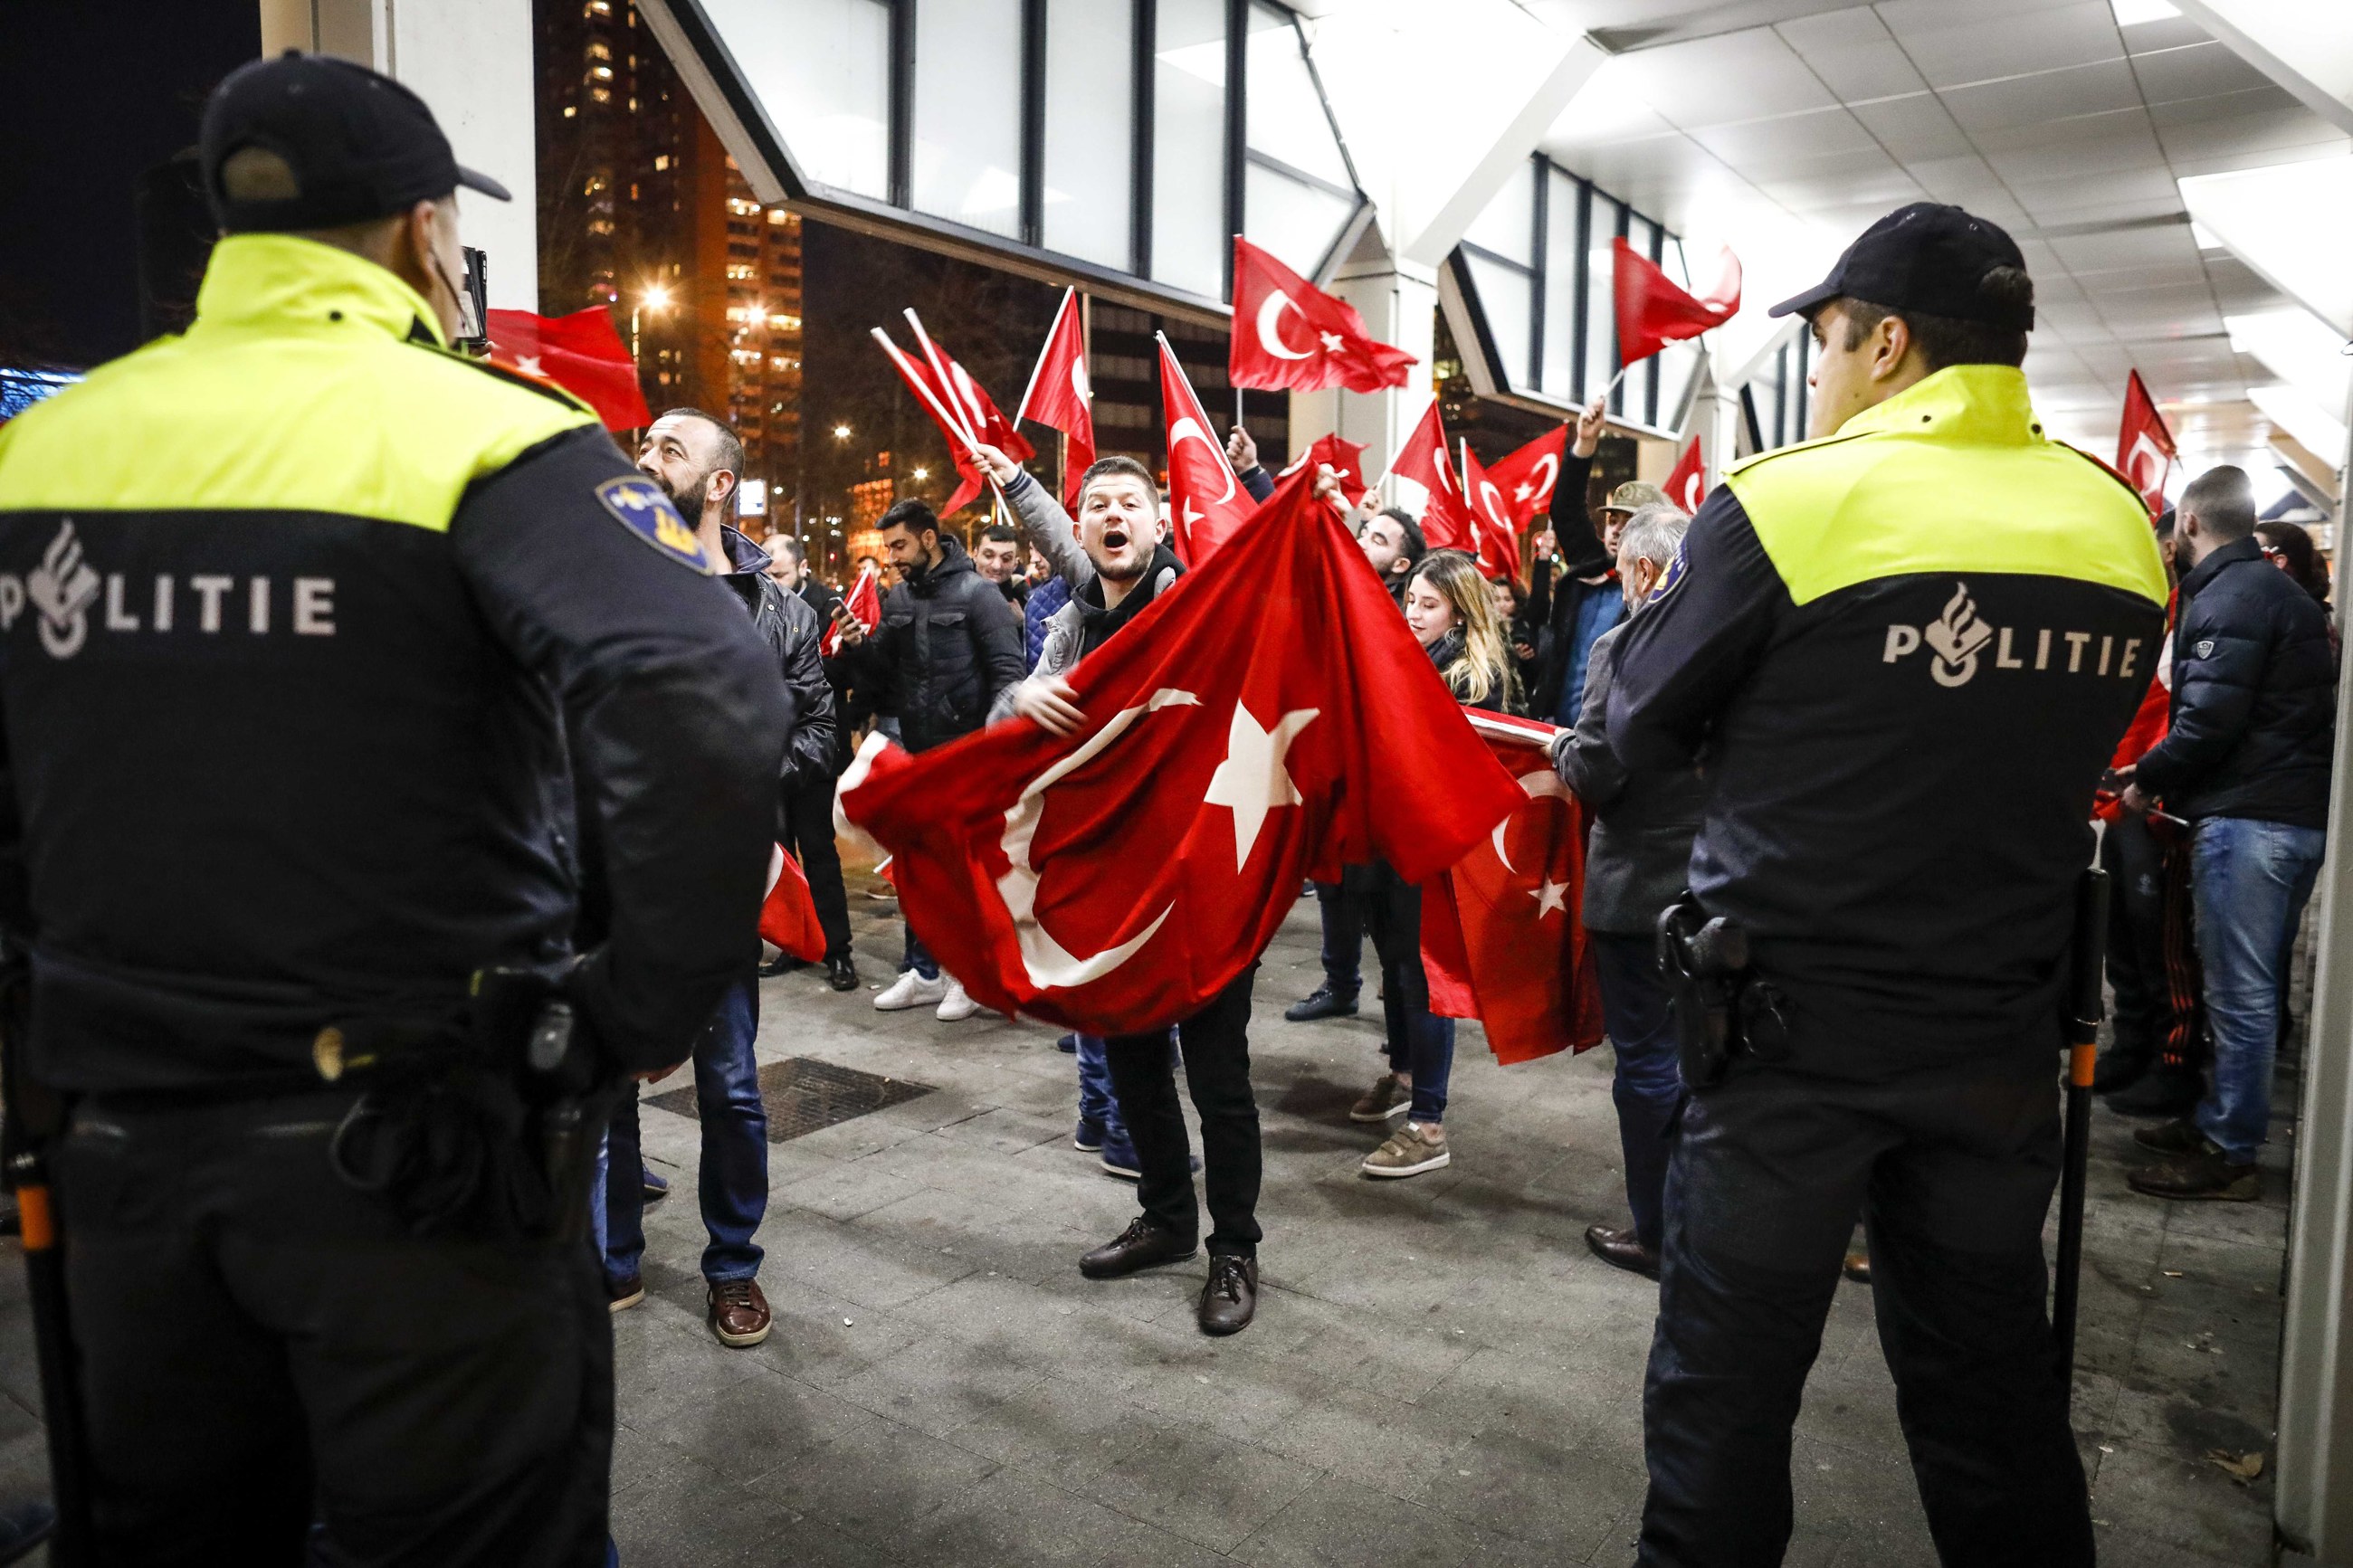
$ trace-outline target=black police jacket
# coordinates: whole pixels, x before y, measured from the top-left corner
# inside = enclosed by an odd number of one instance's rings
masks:
[[[943,561],[937,567],[923,569],[883,596],[881,626],[865,643],[842,652],[856,685],[871,688],[879,710],[898,717],[903,746],[912,752],[928,750],[982,728],[997,694],[1025,678],[1021,623],[1008,614],[997,587],[978,575],[967,552],[956,539],[942,536]]]
[[[682,1059],[727,985],[752,965],[788,710],[774,658],[659,488],[630,467],[583,405],[448,353],[429,307],[391,273],[337,248],[286,235],[230,235],[214,248],[191,329],[113,363],[0,431],[0,923],[31,948],[33,1069],[64,1090],[231,1089],[306,1069],[321,1027],[364,1018],[436,1019],[462,1009],[477,967],[566,963],[581,911],[565,752],[580,761],[579,814],[598,838],[610,895],[609,937],[575,973],[575,997],[612,1061],[645,1068]]]
[[[2214,816],[2251,818],[2315,828],[2327,825],[2333,746],[2336,662],[2330,652],[2326,612],[2308,594],[2265,559],[2252,536],[2214,550],[2184,577],[2174,642],[2168,733],[2140,760],[2136,780],[2170,812],[2193,819]]]

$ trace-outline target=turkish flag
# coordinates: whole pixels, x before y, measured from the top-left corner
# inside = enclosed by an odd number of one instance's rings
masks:
[[[1521,553],[1514,523],[1508,510],[1503,490],[1493,483],[1465,440],[1461,447],[1461,472],[1464,493],[1475,521],[1475,542],[1481,571],[1491,579],[1518,579],[1521,568]]]
[[[871,566],[862,569],[844,602],[847,611],[871,636],[881,622],[881,607],[876,571]],[[829,620],[821,636],[819,652],[821,658],[832,658],[838,653],[839,629]]]
[[[914,932],[984,1005],[1097,1035],[1141,1032],[1189,1017],[1253,963],[1294,904],[1303,876],[1334,879],[1343,865],[1385,858],[1409,881],[1430,879],[1459,861],[1525,799],[1474,732],[1339,519],[1313,498],[1310,474],[1293,476],[1203,567],[1181,576],[1070,676],[1088,723],[1069,738],[1014,719],[916,757],[871,739],[839,795],[839,816],[891,850]]]
[[[1512,452],[1487,469],[1487,475],[1499,489],[1516,530],[1525,530],[1548,512],[1565,457],[1568,429],[1565,425]]]
[[[1160,350],[1159,367],[1166,430],[1171,547],[1189,567],[1198,567],[1251,516],[1257,503],[1242,489],[1208,419],[1164,334],[1155,334]]]
[[[1662,489],[1669,501],[1687,513],[1695,514],[1706,492],[1706,488],[1699,437],[1694,436],[1681,454]]]
[[[980,495],[987,482],[970,455],[969,447],[975,443],[989,445],[1018,462],[1034,457],[1035,449],[965,370],[931,340],[912,308],[905,311],[923,355],[921,362],[899,350],[879,327],[871,332],[945,436],[951,459],[960,477],[959,487],[938,510],[944,517]]]
[[[1475,549],[1476,524],[1463,500],[1446,446],[1438,402],[1434,398],[1393,462],[1389,473],[1420,482],[1430,493],[1419,524],[1430,548]]]
[[[1017,419],[1031,419],[1060,431],[1067,439],[1063,504],[1075,514],[1082,477],[1094,460],[1096,450],[1091,410],[1091,391],[1081,317],[1074,287],[1067,289],[1017,413]]]
[[[1276,476],[1279,481],[1304,469],[1314,476],[1324,466],[1332,468],[1348,506],[1359,504],[1369,487],[1362,468],[1362,458],[1367,444],[1347,441],[1332,432],[1319,437]]]
[[[1586,831],[1586,810],[1556,775],[1546,748],[1554,726],[1472,710],[1469,720],[1499,764],[1516,778],[1522,793],[1518,807],[1443,876],[1424,883],[1422,954],[1433,1014],[1481,1020],[1497,1060],[1507,1065],[1566,1050],[1580,1052],[1599,1043],[1604,1032],[1595,964],[1580,915]]]
[[[1620,238],[1613,240],[1612,275],[1620,363],[1628,366],[1654,354],[1669,342],[1687,339],[1723,324],[1738,311],[1741,291],[1741,270],[1730,250],[1724,251],[1725,273],[1709,295],[1697,298],[1672,282],[1662,269]]]
[[[2164,510],[2164,485],[2178,454],[2174,439],[2137,370],[2129,372],[2116,467],[2141,494],[2154,519]]]
[[[808,884],[797,861],[779,846],[772,850],[768,889],[758,918],[758,935],[782,952],[809,963],[826,957],[827,942],[818,921]]]
[[[1408,385],[1415,356],[1372,339],[1360,313],[1350,304],[1309,284],[1268,252],[1235,236],[1232,333],[1229,353],[1229,377],[1236,387],[1309,391],[1338,386],[1363,393]]]
[[[528,311],[499,309],[486,311],[491,363],[563,388],[588,404],[609,431],[638,429],[649,425],[653,418],[640,389],[636,364],[615,328],[607,307],[597,306],[550,319]]]

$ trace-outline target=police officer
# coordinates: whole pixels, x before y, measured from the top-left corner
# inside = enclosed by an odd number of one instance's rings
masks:
[[[592,1251],[507,1213],[480,1174],[517,1170],[516,1150],[458,1115],[380,1192],[342,1179],[380,1129],[344,1123],[364,1084],[395,1082],[398,1058],[327,1086],[322,1030],[396,1040],[400,1020],[464,1020],[470,973],[497,965],[557,973],[610,1079],[681,1061],[731,978],[749,966],[790,705],[775,664],[693,531],[574,400],[450,352],[459,314],[457,186],[506,199],[495,182],[459,168],[426,104],[394,81],[340,60],[289,54],[229,76],[205,110],[201,169],[222,227],[188,331],[117,361],[0,431],[1,923],[30,953],[29,1070],[73,1106],[53,1157],[103,1559],[143,1563],[298,1563],[314,1521],[336,1563],[589,1565],[604,1561],[612,1416],[610,1321]],[[573,963],[579,864],[564,807],[566,742],[578,763],[578,814],[609,895],[608,940]]]
[[[2093,851],[2088,813],[2095,784],[2151,676],[2162,636],[2166,580],[2144,508],[2110,471],[2043,435],[2022,372],[2033,295],[2020,250],[2001,229],[1955,207],[1917,203],[1872,225],[1817,287],[1772,309],[1805,315],[1817,345],[1811,442],[1751,458],[1706,500],[1666,581],[1620,640],[1609,732],[1629,767],[1702,763],[1713,784],[1688,874],[1704,912],[1746,928],[1751,954],[1740,1006],[1750,1041],[1717,1082],[1693,1085],[1671,1171],[1660,1307],[1644,1399],[1649,1491],[1640,1561],[1709,1568],[1779,1563],[1790,1529],[1790,1430],[1858,1210],[1868,1230],[1880,1333],[1931,1532],[1947,1564],[2090,1564],[2092,1531],[2045,1296],[2042,1230],[2061,1159],[2055,1062],[2074,887]]]

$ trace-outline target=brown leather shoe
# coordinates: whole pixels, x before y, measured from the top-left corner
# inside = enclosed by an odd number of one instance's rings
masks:
[[[1146,1215],[1139,1215],[1117,1237],[1082,1255],[1079,1265],[1082,1275],[1092,1279],[1119,1278],[1151,1268],[1191,1258],[1198,1252],[1196,1240],[1178,1237]]]
[[[641,1303],[646,1294],[641,1275],[632,1274],[622,1279],[616,1279],[608,1276],[606,1280],[609,1311],[617,1313]]]
[[[709,1288],[707,1320],[719,1342],[732,1348],[745,1348],[763,1342],[772,1330],[771,1310],[754,1279],[712,1282]]]
[[[1657,1252],[1642,1245],[1632,1226],[1621,1228],[1595,1225],[1586,1228],[1585,1238],[1589,1249],[1604,1261],[1616,1268],[1636,1273],[1655,1281],[1660,1277],[1660,1258]]]
[[[2136,1129],[2133,1133],[2134,1141],[2142,1146],[2164,1154],[2177,1156],[2195,1155],[2202,1152],[2206,1145],[2205,1138],[2189,1117],[2184,1117],[2148,1127]]]
[[[1867,1286],[1872,1285],[1871,1261],[1866,1245],[1858,1244],[1850,1249],[1844,1257],[1841,1271],[1845,1278],[1857,1283]]]
[[[2255,1202],[2261,1198],[2262,1185],[2259,1168],[2253,1163],[2232,1163],[2220,1147],[2202,1138],[2200,1151],[2151,1167],[2127,1172],[2126,1184],[2137,1193],[2163,1198],[2189,1201]]]
[[[1208,1275],[1198,1309],[1198,1323],[1204,1333],[1222,1336],[1236,1333],[1248,1326],[1254,1316],[1258,1276],[1254,1258],[1228,1253],[1212,1253]]]

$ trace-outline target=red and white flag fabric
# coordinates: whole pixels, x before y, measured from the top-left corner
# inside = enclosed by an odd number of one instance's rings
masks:
[[[1695,514],[1706,492],[1706,487],[1699,437],[1694,436],[1682,452],[1662,489],[1669,501],[1685,512]]]
[[[1081,478],[1095,459],[1096,450],[1091,409],[1092,394],[1079,302],[1074,289],[1067,289],[1015,417],[1037,421],[1060,431],[1067,439],[1063,498],[1066,508],[1076,512]]]
[[[1472,710],[1467,717],[1496,762],[1518,781],[1519,806],[1448,872],[1423,884],[1422,955],[1434,1014],[1479,1020],[1499,1061],[1508,1065],[1566,1050],[1581,1052],[1599,1043],[1604,1034],[1595,961],[1580,918],[1587,812],[1553,769],[1546,746],[1555,731],[1551,725]]]
[[[553,319],[517,310],[491,310],[485,313],[491,363],[557,385],[588,404],[609,431],[641,429],[652,422],[631,355],[615,328],[607,307],[596,306]]]
[[[1721,325],[1738,311],[1741,294],[1741,268],[1729,248],[1723,251],[1725,272],[1709,294],[1698,298],[1672,282],[1660,268],[1620,238],[1612,242],[1612,277],[1620,363],[1628,366],[1653,355],[1668,343],[1694,337]]]
[[[1432,879],[1461,860],[1525,799],[1466,720],[1339,519],[1314,500],[1304,471],[1281,484],[1260,514],[1200,568],[1179,578],[1070,677],[1087,723],[1068,738],[1014,719],[916,757],[870,739],[838,797],[840,816],[890,850],[914,933],[984,1005],[1100,1035],[1142,1032],[1190,1016],[1247,969],[1295,904],[1302,877],[1335,878],[1343,865],[1385,859],[1410,882]],[[1237,635],[1236,605],[1249,606],[1248,635]]]
[[[1234,238],[1232,334],[1229,351],[1229,376],[1236,387],[1310,391],[1339,386],[1364,394],[1408,384],[1416,356],[1372,339],[1360,313],[1350,304],[1313,286],[1266,251],[1238,235]]]
[[[1465,501],[1447,448],[1438,401],[1433,399],[1390,468],[1391,474],[1419,482],[1430,493],[1419,523],[1429,547],[1475,550],[1476,524]]]
[[[814,907],[810,888],[797,861],[780,846],[772,848],[768,889],[758,918],[758,935],[782,952],[807,963],[820,962],[826,955],[827,942]]]
[[[871,637],[879,626],[881,619],[880,594],[875,568],[869,567],[862,570],[843,603],[847,611]],[[839,630],[829,620],[821,636],[819,652],[821,658],[835,658],[839,648]]]
[[[1166,434],[1171,548],[1188,567],[1198,567],[1251,516],[1258,503],[1240,486],[1223,447],[1165,335],[1156,334]]]
[[[1558,482],[1569,429],[1564,425],[1508,454],[1487,469],[1487,476],[1497,487],[1516,529],[1525,530],[1548,512]]]
[[[879,327],[871,333],[945,436],[951,458],[961,479],[958,488],[938,510],[944,517],[977,497],[987,485],[968,449],[973,443],[987,444],[1019,462],[1035,456],[1035,449],[966,371],[931,339],[912,308],[904,313],[914,333],[921,358],[902,353]]]
[[[2165,483],[2179,454],[2173,437],[2137,370],[2129,372],[2116,466],[2142,496],[2153,519],[2163,513]]]
[[[1331,432],[1315,438],[1308,447],[1276,476],[1279,481],[1304,469],[1313,476],[1327,466],[1333,469],[1348,506],[1359,504],[1369,487],[1361,464],[1366,444],[1348,441]]]
[[[1518,580],[1521,569],[1521,555],[1515,523],[1507,508],[1503,492],[1483,469],[1466,440],[1461,446],[1463,490],[1475,522],[1475,543],[1481,572],[1491,579]]]

